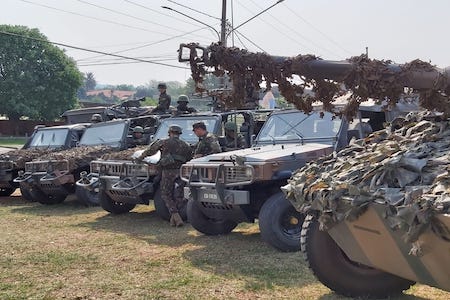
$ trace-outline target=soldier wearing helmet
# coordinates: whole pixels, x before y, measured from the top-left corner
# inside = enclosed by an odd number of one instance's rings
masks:
[[[197,112],[197,110],[196,109],[192,107],[188,107],[189,100],[188,96],[184,95],[180,95],[178,98],[177,102],[178,104],[176,108],[175,115],[186,114]]]
[[[161,157],[159,164],[162,170],[162,174],[160,183],[161,195],[162,200],[164,201],[171,215],[170,224],[177,227],[181,226],[184,224],[179,212],[179,210],[184,203],[183,199],[175,199],[174,191],[175,187],[175,182],[179,176],[179,172],[181,165],[188,161],[192,158],[192,151],[190,145],[179,138],[182,133],[182,128],[177,125],[171,125],[168,130],[169,138],[155,141],[142,153],[138,160],[142,160],[145,156],[149,156],[161,151]]]
[[[237,127],[236,123],[232,122],[226,122],[224,126],[225,132],[225,150],[228,151],[232,150],[246,148],[247,144],[244,137],[241,134],[237,133]]]
[[[93,114],[91,117],[91,121],[92,123],[96,123],[103,122],[103,119],[101,115],[97,113]]]
[[[158,104],[151,112],[156,113],[163,114],[168,112],[170,107],[171,101],[171,96],[167,94],[167,87],[166,83],[159,83],[157,87],[160,93]]]
[[[140,145],[144,145],[148,144],[146,139],[144,136],[144,131],[143,127],[139,126],[135,126],[132,131],[132,139],[133,143],[135,146]]]

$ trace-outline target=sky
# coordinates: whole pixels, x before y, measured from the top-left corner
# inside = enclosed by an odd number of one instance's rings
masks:
[[[204,46],[218,41],[222,11],[222,0],[1,0],[0,24],[21,25],[39,29],[50,41],[91,50],[142,59],[151,62],[141,62],[58,46],[65,49],[67,55],[73,58],[82,72],[92,72],[99,84],[131,84],[136,86],[148,84],[152,81],[178,81],[184,84],[191,74],[187,64],[178,62],[177,53],[180,43],[197,42]],[[369,58],[389,60],[401,64],[417,58],[442,68],[450,65],[450,40],[446,34],[450,24],[450,0],[420,0],[314,0],[284,0],[259,16],[244,24],[249,19],[277,2],[277,0],[227,0],[227,20],[238,30],[228,36],[227,45],[278,56],[295,56],[299,54],[313,54],[327,60],[342,60],[365,53],[367,46]],[[174,10],[163,9],[164,5]]]

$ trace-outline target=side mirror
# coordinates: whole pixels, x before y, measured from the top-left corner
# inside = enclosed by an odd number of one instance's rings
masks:
[[[255,146],[255,142],[256,136],[257,135],[253,134],[250,136],[250,143],[252,147]]]

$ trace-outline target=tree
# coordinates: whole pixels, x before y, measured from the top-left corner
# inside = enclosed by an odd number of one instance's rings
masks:
[[[76,103],[76,92],[82,81],[82,77],[76,66],[75,62],[65,54],[62,50],[48,42],[47,38],[36,29],[32,29],[22,26],[0,25],[0,114],[6,115],[11,120],[17,120],[24,116],[37,120],[53,120],[66,110],[74,107]],[[1,32],[7,32],[13,35],[6,34]]]
[[[96,81],[92,72],[87,72],[85,75],[84,81],[84,85],[86,89],[86,91],[94,90],[96,86]]]

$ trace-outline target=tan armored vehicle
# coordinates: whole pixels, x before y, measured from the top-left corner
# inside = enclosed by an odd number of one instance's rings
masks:
[[[392,132],[379,131],[343,150],[334,157],[330,156],[314,162],[296,172],[284,188],[288,198],[299,211],[309,213],[303,225],[301,247],[309,266],[320,281],[338,293],[352,297],[387,297],[401,292],[417,282],[423,283],[450,291],[450,183],[449,179],[450,131],[449,121],[422,120],[414,118],[407,121],[404,127]]]

